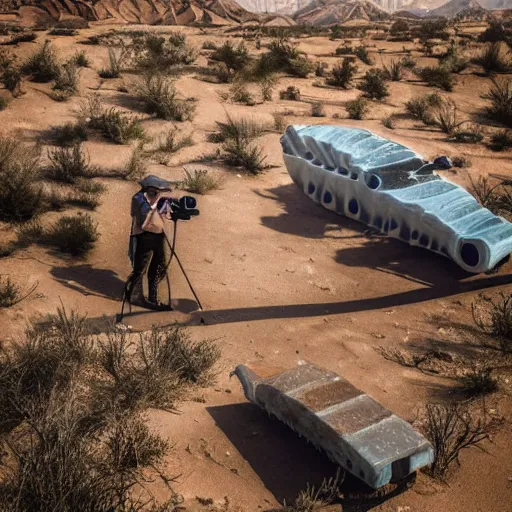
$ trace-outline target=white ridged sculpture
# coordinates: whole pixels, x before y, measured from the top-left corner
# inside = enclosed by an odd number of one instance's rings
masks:
[[[465,189],[434,174],[432,164],[426,164],[420,155],[402,145],[385,139],[366,130],[335,126],[318,125],[310,126],[297,125],[288,127],[281,140],[286,167],[293,181],[313,200],[328,209],[356,220],[411,245],[422,247],[451,258],[466,271],[476,273],[489,271],[512,252],[512,224],[481,206]]]

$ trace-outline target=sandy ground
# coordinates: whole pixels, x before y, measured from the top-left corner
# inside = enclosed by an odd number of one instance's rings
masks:
[[[447,398],[455,383],[386,361],[373,349],[378,346],[440,348],[456,354],[470,354],[475,349],[463,334],[465,325],[471,325],[471,304],[478,293],[512,292],[512,265],[506,264],[497,274],[469,276],[447,259],[393,240],[366,237],[365,227],[327,211],[311,202],[291,181],[283,164],[278,133],[264,135],[259,141],[274,168],[256,179],[214,166],[210,170],[225,178],[221,189],[197,198],[201,216],[179,226],[177,251],[206,311],[194,312],[195,302],[177,266],[171,272],[175,313],[138,312],[126,321],[139,331],[155,324],[185,324],[195,339],[216,338],[223,352],[217,386],[197,391],[195,399],[181,404],[179,416],[154,410],[150,415],[152,424],[175,445],[167,460],[169,474],[178,475],[175,487],[192,504],[197,496],[223,503],[228,496],[228,510],[271,510],[284,500],[291,500],[307,482],[317,483],[335,470],[320,454],[246,401],[237,381],[228,379],[229,372],[237,363],[287,368],[303,358],[340,374],[400,416],[412,422],[426,402]],[[172,179],[182,179],[182,165],[216,148],[204,140],[227,111],[270,121],[272,112],[294,111],[287,123],[330,123],[367,128],[411,147],[426,157],[464,155],[470,159],[473,167],[446,174],[448,179],[468,185],[467,172],[512,174],[511,154],[490,152],[482,145],[455,145],[445,142],[443,133],[420,126],[406,116],[398,117],[394,132],[382,126],[381,119],[392,113],[404,113],[403,103],[417,94],[433,91],[413,80],[390,84],[391,95],[385,104],[373,103],[367,120],[332,119],[333,114],[345,115],[342,103],[357,96],[359,91],[313,87],[314,77],[303,80],[281,77],[277,90],[296,84],[306,101],[324,100],[328,118],[311,118],[308,102],[273,101],[253,107],[221,102],[218,92],[227,92],[230,86],[200,82],[191,71],[178,79],[178,91],[198,98],[197,114],[193,122],[179,124],[184,133],[192,133],[195,143],[172,157],[168,166],[151,164],[147,171]],[[104,315],[111,318],[119,310],[123,284],[130,270],[127,254],[130,197],[139,188],[133,183],[105,179],[108,189],[94,217],[98,222],[102,238],[86,260],[74,259],[34,247],[0,261],[0,274],[9,274],[25,287],[39,283],[36,293],[18,306],[0,312],[1,338],[18,337],[31,317],[53,311],[62,303],[68,308],[77,308],[98,323]],[[448,485],[435,484],[422,474],[412,490],[379,504],[369,502],[346,506],[343,510],[500,512],[512,509],[512,447],[510,387],[504,382],[504,391],[488,399],[495,412],[508,418],[502,430],[481,449],[466,450]],[[0,113],[0,124],[5,131],[19,131],[20,139],[34,140],[50,128],[71,120],[79,98],[60,104],[48,97],[49,85],[26,83],[25,94]],[[106,47],[77,45],[77,41],[106,28],[82,30],[79,38],[52,37],[62,59],[83,48],[88,54],[92,68],[81,71],[81,96],[97,89],[107,105],[127,108],[129,95],[116,91],[121,83],[131,84],[133,75],[101,83],[94,70],[107,64]],[[487,101],[481,97],[490,81],[469,71],[459,76],[455,92],[451,94],[463,117],[474,118]],[[93,163],[108,168],[124,166],[132,149],[95,138],[85,143]],[[300,39],[300,46],[310,57],[333,64],[338,60],[330,55],[339,43],[321,38]],[[222,41],[222,32],[201,33],[198,29],[186,28],[192,42],[199,47],[205,39]],[[384,60],[399,56],[403,43],[370,42],[386,50]],[[172,124],[147,118],[143,124],[148,133],[157,135]],[[26,42],[15,51],[27,56],[37,45]],[[12,228],[1,226],[0,239],[12,238]],[[206,65],[206,58],[201,55],[196,64]],[[46,215],[45,222],[60,215],[54,213]],[[189,164],[188,169],[205,168],[199,164]]]

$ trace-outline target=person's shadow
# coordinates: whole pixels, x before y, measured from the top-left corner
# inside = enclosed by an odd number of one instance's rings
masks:
[[[86,295],[94,295],[113,300],[121,300],[123,294],[125,282],[113,271],[109,269],[100,269],[92,267],[89,263],[81,265],[53,267],[50,272],[53,277],[62,285]]]

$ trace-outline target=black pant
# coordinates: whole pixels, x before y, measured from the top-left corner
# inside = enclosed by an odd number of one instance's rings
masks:
[[[131,298],[131,294],[132,290],[141,284],[141,279],[146,268],[148,276],[148,299],[152,302],[156,302],[158,293],[158,284],[164,276],[165,270],[164,234],[158,234],[147,232],[135,236],[136,243],[135,253],[133,259],[133,270],[130,279],[131,286],[130,287],[129,297]]]

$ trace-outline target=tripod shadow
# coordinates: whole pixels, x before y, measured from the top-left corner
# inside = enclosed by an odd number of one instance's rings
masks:
[[[71,289],[79,292],[85,295],[93,295],[108,299],[121,300],[122,298],[125,283],[113,270],[93,268],[89,263],[84,265],[66,266],[59,267],[55,266],[51,269],[50,274],[61,284]]]
[[[264,413],[261,409],[250,403],[240,403],[227,405],[207,407],[207,411],[218,426],[261,480],[265,486],[279,502],[293,502],[297,496],[308,484],[313,485],[318,489],[324,478],[330,478],[336,474],[337,466],[328,459],[326,455],[316,449],[282,423]],[[344,496],[359,495],[358,499],[347,499],[343,504],[343,510],[350,512],[361,511],[365,512],[390,498],[391,494],[377,502],[369,496],[373,491],[355,477],[347,474],[340,490]]]

